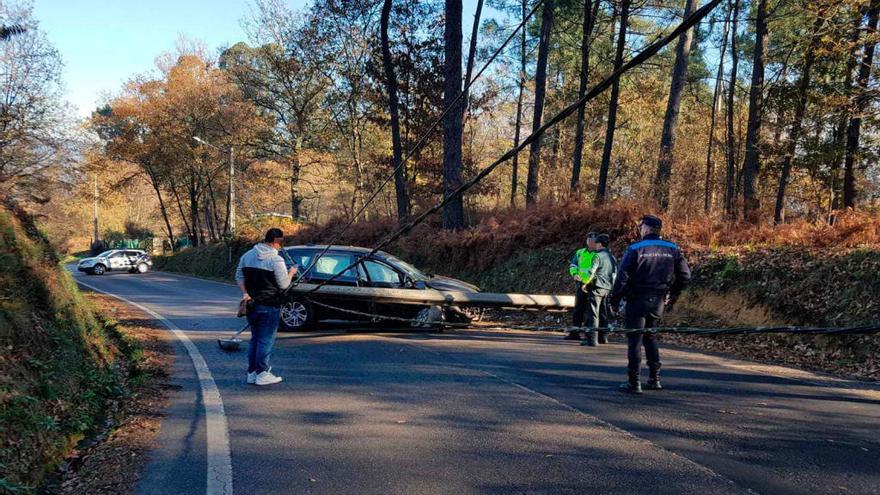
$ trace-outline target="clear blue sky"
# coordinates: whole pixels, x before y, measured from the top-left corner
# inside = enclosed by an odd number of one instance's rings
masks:
[[[144,0],[140,1],[112,0],[34,0],[35,16],[53,44],[60,50],[65,64],[64,78],[70,102],[76,106],[80,115],[87,115],[99,103],[101,93],[118,91],[122,83],[136,74],[145,72],[155,67],[154,60],[163,52],[173,49],[180,36],[204,42],[210,51],[246,38],[239,21],[249,12],[248,4],[241,0]]]
[[[180,36],[203,42],[211,52],[222,46],[227,46],[247,38],[239,22],[250,12],[250,1],[244,0],[34,0],[35,16],[51,41],[60,51],[65,63],[64,77],[69,101],[77,107],[78,115],[86,116],[99,104],[102,94],[118,91],[122,84],[133,76],[153,69],[155,58],[163,52],[173,49]],[[465,14],[463,20],[467,33],[473,20],[474,0],[465,0]],[[307,4],[306,0],[291,0],[287,3],[296,10]]]

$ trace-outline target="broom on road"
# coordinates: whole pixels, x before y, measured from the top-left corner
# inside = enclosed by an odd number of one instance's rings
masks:
[[[238,337],[246,330],[248,330],[250,325],[248,324],[242,328],[235,333],[231,338],[218,338],[218,344],[221,350],[228,351],[235,351],[239,350],[242,342],[242,339]]]

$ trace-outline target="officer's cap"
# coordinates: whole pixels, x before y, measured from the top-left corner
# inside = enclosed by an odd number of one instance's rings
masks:
[[[641,220],[641,224],[657,229],[662,229],[662,220],[656,216],[648,215],[644,215]]]
[[[595,237],[595,242],[607,247],[610,241],[610,236],[607,234],[602,233],[604,234],[600,234]]]
[[[599,235],[601,235],[597,232],[594,232],[592,231],[587,234],[586,239],[596,241]]]

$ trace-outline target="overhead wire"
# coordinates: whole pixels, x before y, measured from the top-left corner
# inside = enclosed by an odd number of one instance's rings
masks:
[[[880,325],[876,324],[844,327],[811,327],[793,326],[712,328],[677,326],[670,326],[632,329],[613,325],[605,327],[589,327],[566,325],[545,325],[507,324],[492,322],[481,324],[412,318],[408,318],[364,312],[340,307],[309,299],[311,304],[342,313],[379,320],[407,323],[416,326],[434,325],[450,328],[473,328],[485,330],[509,330],[552,331],[556,332],[594,330],[616,334],[646,333],[657,334],[675,334],[712,336],[778,334],[811,335],[867,335],[880,334]]]
[[[422,149],[433,132],[453,109],[457,109],[459,102],[475,82],[504,50],[517,34],[534,15],[545,0],[538,0],[529,12],[483,65],[479,71],[467,82],[464,87],[433,122],[416,143],[406,154],[390,173],[373,192],[356,213],[352,215],[346,224],[325,246],[319,254],[311,261],[309,265],[297,278],[295,283],[299,283],[314,266],[320,258],[326,254],[329,250],[343,235],[377,197],[413,155]]]
[[[388,236],[361,258],[368,258],[424,221],[427,217],[443,208],[455,198],[470,189],[487,176],[497,167],[508,160],[542,136],[546,130],[556,125],[575,112],[580,107],[603,92],[624,74],[653,56],[663,48],[696,24],[713,10],[723,0],[711,0],[697,10],[666,36],[650,45],[596,85],[582,97],[569,105],[543,124],[518,145],[512,148],[491,164],[484,168],[472,179],[462,184],[434,206],[426,210]],[[342,270],[321,282],[304,294],[305,297],[313,293],[359,264],[362,260],[358,259]]]

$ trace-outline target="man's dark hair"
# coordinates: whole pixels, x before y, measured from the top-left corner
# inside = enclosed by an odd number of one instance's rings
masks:
[[[280,238],[284,237],[282,230],[277,228],[270,228],[266,233],[264,239],[264,243],[271,243]]]
[[[604,247],[608,247],[608,245],[610,241],[610,236],[607,234],[602,233],[604,234],[600,234],[595,237],[595,241]]]

